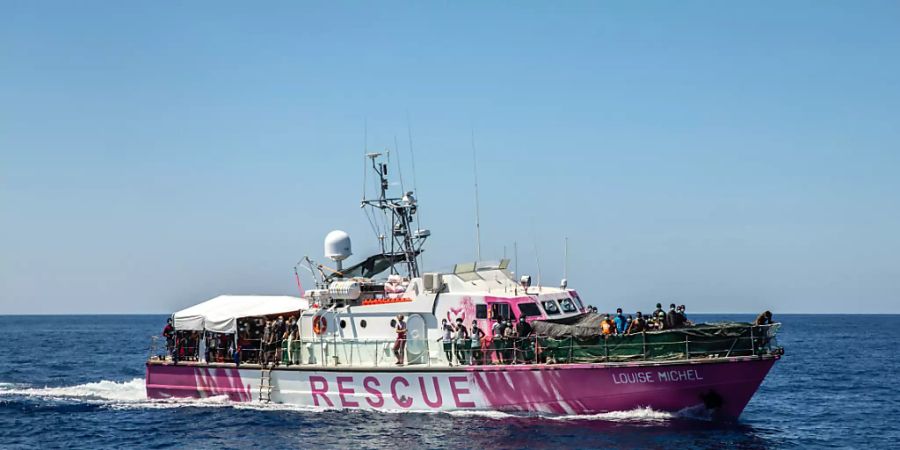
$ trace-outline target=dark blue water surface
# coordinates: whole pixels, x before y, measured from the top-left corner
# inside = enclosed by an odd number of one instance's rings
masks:
[[[5,351],[0,361],[0,448],[283,448],[321,446],[335,448],[855,448],[897,448],[900,437],[900,390],[894,382],[900,374],[900,316],[776,315],[784,323],[779,339],[787,355],[776,365],[737,423],[723,423],[643,410],[586,417],[544,418],[496,414],[480,415],[311,411],[275,405],[251,407],[224,403],[151,402],[144,399],[143,376],[149,336],[160,332],[165,316],[0,316]],[[749,316],[693,316],[694,320],[751,320]]]

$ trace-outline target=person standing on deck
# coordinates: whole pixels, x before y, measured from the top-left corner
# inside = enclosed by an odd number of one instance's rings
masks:
[[[621,308],[617,308],[616,313],[613,319],[615,324],[616,330],[618,335],[624,335],[628,325],[627,318],[623,315]]]
[[[610,314],[605,314],[603,319],[600,324],[601,330],[601,334],[605,336],[614,335],[616,331],[615,323],[610,319]]]
[[[640,311],[636,311],[636,316],[633,321],[631,321],[627,330],[627,334],[631,334],[640,333],[645,331],[647,327],[646,323]]]
[[[760,326],[767,325],[771,325],[773,322],[772,317],[772,313],[767,310],[760,314],[755,320],[754,324]]]
[[[528,339],[532,332],[532,327],[526,320],[524,315],[519,318],[519,320],[516,325],[516,330],[518,337],[516,348],[517,350],[515,357],[517,362],[527,363],[528,361],[526,349],[528,348],[530,343]]]
[[[483,355],[482,350],[482,344],[484,340],[485,334],[477,325],[477,321],[473,319],[471,329],[471,337],[470,346],[471,350],[470,361],[470,365],[478,365],[482,364],[482,359]]]
[[[266,366],[270,361],[270,355],[269,355],[271,347],[273,334],[273,325],[271,320],[266,320],[263,330],[260,344],[261,364]]]
[[[656,309],[653,313],[652,318],[656,325],[656,329],[660,330],[664,328],[666,316],[665,312],[662,308],[662,303],[656,303]]]
[[[518,334],[516,329],[510,321],[506,321],[504,331],[504,343],[506,347],[504,353],[504,357],[507,363],[514,364],[515,360],[516,345]]]
[[[503,353],[503,334],[504,328],[501,320],[497,320],[492,327],[492,344],[494,356],[498,364],[504,364]]]
[[[436,341],[442,342],[444,352],[449,365],[453,366],[453,339],[454,327],[449,323],[447,319],[442,319],[442,336]]]
[[[464,325],[462,318],[457,318],[455,327],[456,333],[456,344],[457,360],[460,365],[466,364],[468,360],[469,336],[468,330]]]
[[[395,331],[397,335],[393,348],[394,355],[397,359],[396,365],[403,365],[407,338],[407,326],[404,320],[404,316],[400,313],[397,317],[395,328]]]
[[[175,330],[173,326],[172,320],[173,319],[169,318],[165,327],[162,333],[166,341],[166,352],[167,356],[174,356]]]
[[[674,303],[670,305],[670,310],[666,316],[665,327],[667,329],[675,329],[682,328],[683,324],[680,319],[679,315],[676,310],[676,306]]]

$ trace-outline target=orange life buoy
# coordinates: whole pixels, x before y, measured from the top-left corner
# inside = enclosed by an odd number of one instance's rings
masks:
[[[313,319],[313,332],[318,335],[324,334],[327,329],[327,321],[324,316],[315,316]]]

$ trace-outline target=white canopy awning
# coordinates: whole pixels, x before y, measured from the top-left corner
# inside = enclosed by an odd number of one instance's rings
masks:
[[[205,330],[222,333],[232,333],[237,330],[237,318],[266,316],[280,314],[287,314],[310,308],[307,300],[300,298],[288,296],[275,296],[223,295],[177,312],[173,316],[175,330]]]

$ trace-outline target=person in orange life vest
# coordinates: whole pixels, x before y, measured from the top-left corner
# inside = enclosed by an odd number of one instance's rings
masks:
[[[407,326],[404,320],[404,316],[400,313],[397,317],[395,328],[395,331],[397,335],[393,349],[394,354],[397,359],[396,365],[403,365],[407,336]]]

